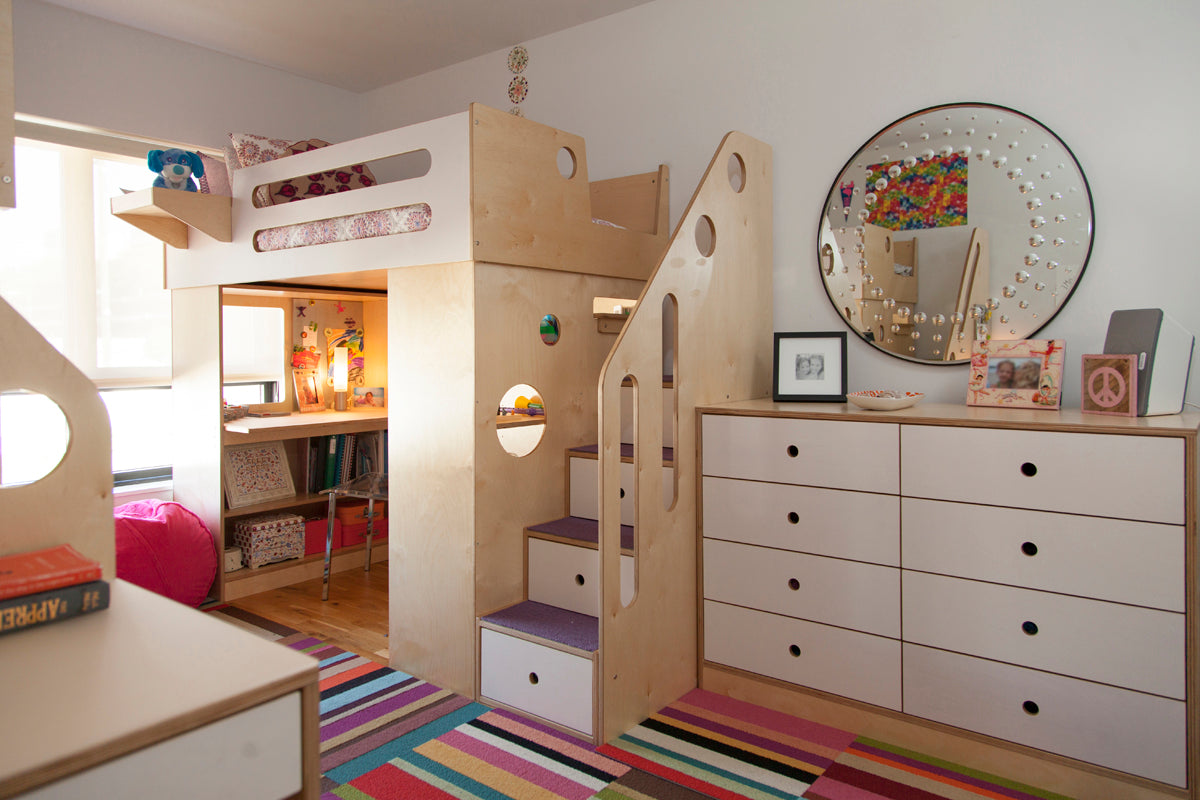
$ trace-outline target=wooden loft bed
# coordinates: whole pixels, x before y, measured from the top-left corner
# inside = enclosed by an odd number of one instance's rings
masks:
[[[147,188],[112,200],[112,212],[174,246],[167,273],[168,288],[268,282],[383,289],[386,269],[474,260],[645,280],[665,246],[668,234],[668,175],[666,167],[642,174],[589,183],[585,144],[583,138],[474,103],[468,111],[237,170],[233,175],[233,199]],[[428,152],[428,170],[424,174],[303,201],[257,208],[251,198],[256,186],[354,164],[369,164],[422,151]],[[255,235],[261,231],[422,204],[429,205],[429,227],[412,232],[265,252],[257,250]]]

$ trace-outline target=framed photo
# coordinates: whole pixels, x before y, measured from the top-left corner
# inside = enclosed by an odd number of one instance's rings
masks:
[[[353,406],[357,408],[381,408],[385,407],[385,389],[382,387],[359,387],[357,386],[352,388],[353,400]]]
[[[224,482],[228,507],[232,509],[267,501],[294,497],[296,493],[285,451],[281,441],[228,446],[224,449],[223,460]]]
[[[325,410],[322,394],[321,381],[317,379],[318,372],[314,369],[293,369],[293,377],[296,399],[300,413]]]
[[[1137,416],[1138,406],[1138,384],[1137,355],[1084,354],[1082,358],[1081,411],[1087,413],[1127,416]]]
[[[776,332],[774,336],[773,399],[778,402],[806,401],[817,402],[846,402],[847,380],[846,364],[847,340],[845,332]]]
[[[1060,408],[1064,352],[1064,340],[1025,340],[1005,341],[976,342],[971,361],[967,400],[967,405],[1038,409],[1056,409]]]

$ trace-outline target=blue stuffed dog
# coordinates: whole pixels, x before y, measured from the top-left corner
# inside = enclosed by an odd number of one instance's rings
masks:
[[[164,150],[149,150],[147,160],[149,169],[158,174],[153,183],[154,187],[177,189],[193,192],[198,191],[198,186],[192,176],[200,177],[204,176],[204,166],[198,154],[175,148]]]

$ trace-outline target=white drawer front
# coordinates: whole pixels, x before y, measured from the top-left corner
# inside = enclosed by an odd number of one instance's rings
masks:
[[[1186,783],[1186,716],[1183,702],[907,644],[903,646],[904,669],[904,709],[907,713],[1178,786]]]
[[[593,549],[530,537],[527,541],[527,599],[593,616],[599,616],[599,552]],[[622,555],[620,559],[622,603],[627,606],[633,599],[634,577],[634,557]]]
[[[879,635],[900,638],[900,571],[895,568],[789,552],[710,539],[704,539],[704,592],[706,598]]]
[[[897,641],[710,601],[704,603],[704,657],[710,661],[896,710],[900,709],[900,645]]]
[[[901,432],[902,495],[1177,524],[1184,523],[1185,470],[1183,440],[1178,438],[904,425]]]
[[[300,692],[294,692],[209,724],[183,733],[24,794],[21,800],[93,800],[97,798],[197,800],[256,800],[260,798],[294,796],[301,790],[302,768]]]
[[[901,564],[906,568],[1183,612],[1185,607],[1184,528],[1180,526],[905,498],[901,500],[903,540]]]
[[[589,519],[598,519],[598,460],[590,458],[573,458],[569,458],[569,502],[568,513],[573,516]],[[623,461],[620,465],[621,495],[621,525],[635,525],[634,464]],[[664,466],[662,477],[664,508],[672,501],[674,496],[673,467]]]
[[[703,534],[708,537],[895,566],[899,566],[899,498],[893,495],[840,491],[808,487],[711,477],[703,479]]]
[[[593,728],[593,662],[589,659],[487,629],[481,629],[480,694],[484,701],[489,699],[534,714],[590,736]]]
[[[703,418],[703,472],[707,475],[886,493],[898,492],[898,428],[895,424],[731,416],[705,414]]]
[[[904,640],[912,642],[1181,699],[1185,698],[1184,615],[999,585],[906,571],[903,575],[903,606]]]

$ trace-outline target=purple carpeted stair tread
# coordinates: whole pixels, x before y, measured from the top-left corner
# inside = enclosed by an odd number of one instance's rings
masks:
[[[569,452],[578,452],[593,455],[598,454],[598,444],[590,444],[570,448]],[[621,444],[621,459],[632,459],[634,454],[633,445],[628,443]],[[663,459],[664,463],[674,463],[673,447],[663,447]]]
[[[528,526],[527,530],[560,538],[593,544],[598,544],[598,522],[594,520],[572,516],[562,518],[535,525]],[[634,538],[634,527],[629,525],[621,525],[621,539],[620,546],[622,550],[632,550]]]
[[[598,618],[533,601],[525,601],[483,617],[481,621],[500,627],[507,628],[589,652],[597,652],[599,644]]]

